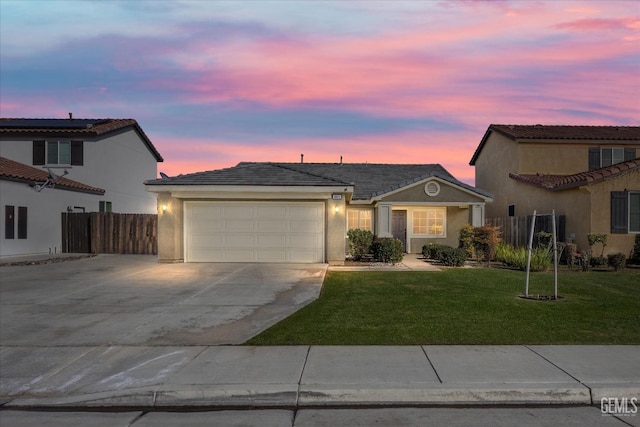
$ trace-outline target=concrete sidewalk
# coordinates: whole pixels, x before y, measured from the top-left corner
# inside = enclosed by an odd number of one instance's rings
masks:
[[[600,405],[601,398],[640,398],[640,346],[289,346],[267,347],[232,346],[98,346],[90,347],[0,347],[0,402],[4,409],[53,408],[110,408],[140,410],[168,408],[216,409],[346,407],[457,405]]]

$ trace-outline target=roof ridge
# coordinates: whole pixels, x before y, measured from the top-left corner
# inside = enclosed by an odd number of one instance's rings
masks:
[[[348,182],[344,181],[328,176],[320,174],[316,174],[306,171],[304,171],[290,167],[284,166],[289,164],[276,163],[272,163],[268,162],[268,164],[296,172],[305,174],[313,177],[325,179],[338,183],[348,185],[353,185],[353,183]],[[316,164],[330,164],[339,165],[338,163],[315,163]],[[306,164],[304,163],[290,163],[291,165],[298,164]]]

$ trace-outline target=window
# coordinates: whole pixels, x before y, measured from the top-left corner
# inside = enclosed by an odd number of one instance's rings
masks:
[[[99,204],[99,212],[112,212],[112,202],[108,201],[100,201]]]
[[[510,217],[514,217],[515,215],[515,205],[509,205],[508,208],[508,216]]]
[[[637,156],[635,148],[608,148],[594,147],[589,149],[589,170],[598,169],[602,167],[606,167],[618,163],[635,159]]]
[[[18,239],[27,239],[27,207],[18,207]]]
[[[369,210],[358,210],[352,209],[347,211],[347,230],[354,229],[361,229],[365,230],[372,231],[372,212]]]
[[[15,215],[15,206],[5,205],[5,239],[15,239],[15,228],[16,224]],[[17,237],[19,239],[27,239],[27,207],[18,207],[17,230],[18,228]]]
[[[33,141],[33,165],[83,165],[83,141]]]
[[[640,191],[615,191],[611,193],[611,233],[623,234],[630,233],[640,233]]]
[[[413,210],[412,230],[414,235],[429,236],[436,236],[445,237],[445,224],[446,208],[429,208],[431,209],[419,210]]]
[[[5,239],[14,239],[15,235],[14,236],[15,224],[15,206],[5,205]]]

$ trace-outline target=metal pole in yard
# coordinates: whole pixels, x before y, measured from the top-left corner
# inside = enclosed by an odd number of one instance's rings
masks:
[[[557,291],[558,287],[558,265],[557,242],[556,224],[555,215],[555,210],[552,210],[552,217],[553,239],[553,243],[554,265],[554,296],[557,301],[558,295]]]
[[[535,226],[536,218],[536,210],[534,210],[533,213],[530,235],[528,246],[526,276],[525,293],[525,297],[529,296],[528,292],[529,286],[530,264],[531,260],[532,248],[533,238]]]

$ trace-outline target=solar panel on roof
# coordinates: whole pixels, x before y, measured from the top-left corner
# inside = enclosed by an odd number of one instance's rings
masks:
[[[108,121],[104,119],[10,119],[6,120],[0,120],[0,128],[32,128],[37,129],[41,128],[58,129],[81,129],[90,128],[94,126]]]

